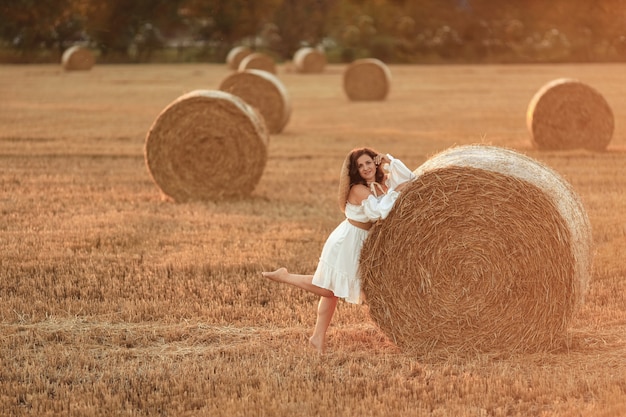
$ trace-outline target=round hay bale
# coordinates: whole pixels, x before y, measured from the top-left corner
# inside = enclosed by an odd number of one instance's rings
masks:
[[[382,61],[373,58],[357,59],[346,67],[343,77],[343,84],[344,90],[349,99],[353,101],[371,101],[384,100],[387,96],[390,90],[391,78],[391,74],[388,68]]]
[[[61,63],[64,69],[69,71],[80,70],[89,70],[95,65],[95,57],[92,51],[80,45],[75,45],[65,50],[62,56]]]
[[[229,69],[236,70],[239,68],[240,63],[242,59],[254,52],[249,47],[245,46],[238,46],[231,49],[227,55],[226,60],[227,65]]]
[[[242,59],[239,65],[238,70],[243,71],[250,69],[254,69],[266,71],[273,74],[277,74],[276,65],[274,59],[268,55],[263,53],[258,52],[254,52],[247,56]]]
[[[178,202],[193,200],[206,200],[249,195],[257,185],[266,164],[269,136],[264,121],[257,111],[238,97],[226,92],[209,90],[196,90],[179,97],[165,108],[158,116],[148,132],[145,145],[145,160],[151,176],[164,195]]]
[[[264,118],[267,127],[270,133],[281,133],[289,120],[291,112],[291,106],[288,93],[282,82],[274,75],[268,72],[259,70],[246,70],[233,73],[225,78],[219,85],[219,90],[225,91],[235,95],[241,98],[249,104],[257,109]]]
[[[526,117],[527,124],[533,145],[538,149],[553,150],[562,150],[580,148],[597,151],[605,150],[612,138],[614,127],[614,115],[609,105],[602,95],[588,85],[574,79],[560,78],[546,84],[534,95],[529,104]]]
[[[270,133],[278,133],[282,132],[291,116],[291,103],[287,90],[282,82],[273,74],[266,71],[256,70],[246,70],[234,73],[223,79],[218,88],[223,91],[236,95],[255,108],[259,111],[265,120],[265,123]]]
[[[324,70],[327,63],[326,55],[319,50],[309,47],[304,47],[296,51],[293,58],[293,62],[298,73],[322,73]]]
[[[431,158],[415,171],[417,179],[405,188],[388,217],[374,226],[364,244],[360,261],[362,284],[373,320],[401,348],[423,355],[439,352],[523,352],[551,350],[562,346],[568,324],[576,309],[583,301],[589,280],[591,264],[591,226],[581,202],[570,186],[557,173],[536,161],[510,150],[488,146],[477,145],[453,148]]]

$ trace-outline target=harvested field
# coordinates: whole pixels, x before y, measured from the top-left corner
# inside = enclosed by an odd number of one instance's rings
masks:
[[[11,416],[33,415],[108,416],[112,415],[433,416],[621,416],[626,414],[626,288],[626,125],[626,65],[390,66],[394,86],[384,102],[350,102],[342,90],[343,65],[327,65],[323,73],[303,76],[278,66],[278,75],[290,93],[293,115],[283,133],[270,137],[267,162],[261,179],[250,197],[219,201],[176,203],[163,201],[147,170],[143,153],[146,134],[159,112],[183,93],[216,85],[231,72],[227,65],[99,65],[88,71],[66,72],[58,65],[0,66],[0,210],[0,411]],[[367,307],[340,302],[329,332],[328,353],[321,357],[306,347],[315,319],[316,297],[291,288],[273,285],[260,278],[260,271],[285,265],[294,272],[312,273],[326,236],[343,218],[335,203],[339,168],[348,150],[366,144],[401,159],[412,169],[449,146],[475,143],[503,146],[537,159],[562,175],[581,198],[593,229],[594,261],[585,303],[574,313],[565,346],[555,351],[528,354],[412,355],[399,350],[371,320]],[[527,104],[541,85],[558,77],[574,77],[602,91],[616,118],[614,135],[606,151],[541,151],[533,148],[525,122]]]

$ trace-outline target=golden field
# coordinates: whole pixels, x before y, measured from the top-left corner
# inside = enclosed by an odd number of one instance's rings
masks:
[[[225,65],[192,64],[184,65],[103,65],[86,72],[64,72],[59,65],[0,66],[0,415],[131,416],[553,416],[626,416],[626,124],[626,64],[467,66],[390,66],[394,82],[386,102],[348,102],[341,88],[343,65],[329,65],[323,74],[295,74],[282,64],[278,75],[289,92],[294,110],[284,132],[272,136],[266,168],[252,196],[244,199],[177,204],[162,199],[147,170],[143,154],[146,133],[161,110],[179,96],[194,89],[214,89],[229,72]],[[416,168],[432,155],[451,146],[475,143],[508,147],[536,159],[559,172],[580,195],[592,224],[595,254],[591,281],[584,305],[576,313],[562,350],[552,352],[416,358],[397,349],[369,318],[367,307],[340,302],[329,332],[328,354],[318,356],[306,344],[315,320],[316,296],[264,280],[259,272],[286,265],[292,272],[313,273],[325,237],[343,219],[336,202],[339,167],[349,149],[369,145],[403,160],[411,168]],[[614,112],[616,128],[607,152],[533,150],[525,123],[527,103],[543,84],[559,77],[574,77],[594,87],[607,99]]]

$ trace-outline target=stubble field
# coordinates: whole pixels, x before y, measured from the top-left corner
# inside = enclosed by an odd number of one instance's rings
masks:
[[[350,103],[341,88],[342,65],[330,65],[323,74],[298,75],[280,65],[278,75],[291,95],[293,110],[287,129],[271,137],[267,166],[254,193],[245,199],[177,204],[162,199],[146,168],[142,151],[147,131],[159,112],[178,96],[195,89],[214,89],[229,72],[225,65],[194,65],[96,66],[89,72],[66,73],[58,66],[0,66],[0,414],[10,416],[34,415],[103,416],[119,415],[328,416],[622,416],[626,414],[626,202],[626,65],[392,66],[393,87],[387,101]],[[528,354],[490,354],[414,357],[397,349],[369,318],[367,308],[340,302],[329,333],[328,354],[319,356],[306,346],[315,318],[317,297],[263,280],[259,272],[285,265],[294,272],[313,273],[325,237],[343,219],[335,201],[339,169],[346,153],[355,146],[371,146],[403,160],[413,170],[430,156],[451,146],[476,143],[504,146],[533,157],[559,172],[581,197],[592,223],[595,254],[591,282],[584,306],[576,313],[566,342],[560,351]],[[614,111],[617,129],[607,151],[538,151],[531,147],[524,116],[531,97],[544,83],[564,76],[577,78],[602,92]]]

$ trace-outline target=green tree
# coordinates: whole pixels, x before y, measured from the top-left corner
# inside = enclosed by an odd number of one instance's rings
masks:
[[[73,10],[71,0],[13,0],[3,2],[0,8],[0,37],[16,48],[23,51],[30,51],[40,49],[63,49],[67,41],[75,39],[80,36],[81,28],[80,19]]]
[[[179,7],[181,0],[110,0],[106,1],[92,0],[79,0],[86,15],[86,29],[88,34],[105,59],[128,59],[131,46],[152,48],[156,48],[154,36],[158,36],[161,27],[170,27],[180,22]]]
[[[334,19],[335,8],[339,2],[338,0],[284,0],[274,15],[274,21],[276,24],[281,40],[279,53],[286,58],[292,56],[295,51],[304,45],[315,46],[320,43],[332,30],[332,25],[337,22]]]
[[[197,36],[206,40],[217,40],[231,44],[245,38],[257,35],[263,29],[263,24],[271,21],[271,17],[281,1],[276,0],[186,0],[183,5],[187,18],[202,29],[197,31]]]

